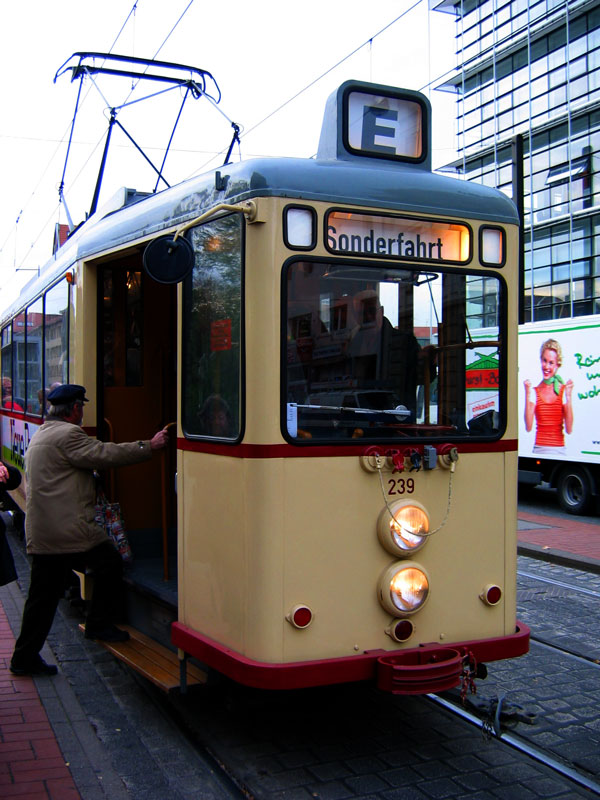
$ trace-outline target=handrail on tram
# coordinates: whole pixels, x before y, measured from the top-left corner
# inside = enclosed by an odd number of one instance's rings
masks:
[[[257,221],[258,208],[256,203],[252,200],[234,204],[222,203],[215,205],[199,216],[178,226],[173,237],[173,241],[183,234],[189,229],[210,218],[221,211],[241,212],[247,217],[249,222]]]
[[[114,468],[109,468],[109,495],[111,502],[115,502],[115,477]],[[110,420],[105,417],[104,420],[105,425],[107,426],[108,432],[109,441],[114,442],[114,431],[113,426]]]
[[[169,570],[168,561],[169,557],[168,540],[167,500],[167,492],[166,447],[160,451],[161,469],[161,515],[162,537],[163,561],[163,581],[169,581]],[[176,422],[171,422],[163,427],[167,430],[176,425]]]

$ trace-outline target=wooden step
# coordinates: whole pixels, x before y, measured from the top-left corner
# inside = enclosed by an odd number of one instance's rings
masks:
[[[181,663],[178,655],[145,635],[131,626],[119,625],[121,629],[128,631],[130,639],[124,642],[107,642],[96,640],[103,647],[165,692],[169,692],[180,687],[180,671]],[[207,677],[205,672],[189,662],[185,664],[186,674],[185,685],[188,686],[206,683]],[[80,630],[85,631],[85,625],[79,624]]]

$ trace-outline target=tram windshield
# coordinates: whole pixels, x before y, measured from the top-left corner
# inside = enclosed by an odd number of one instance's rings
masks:
[[[284,360],[286,416],[285,431],[289,439],[300,442],[332,440],[381,440],[438,435],[450,439],[479,436],[498,438],[504,430],[504,325],[503,284],[496,276],[426,267],[405,268],[350,262],[327,263],[303,260],[289,264],[286,276],[286,337]]]

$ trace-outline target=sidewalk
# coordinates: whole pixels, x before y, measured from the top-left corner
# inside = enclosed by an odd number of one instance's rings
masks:
[[[3,798],[18,797],[34,800],[75,800],[80,796],[49,721],[34,681],[31,677],[15,677],[8,669],[14,645],[14,638],[3,608],[0,604],[0,794]]]
[[[58,675],[51,677],[16,677],[10,672],[9,667],[15,640],[14,632],[19,630],[24,600],[22,589],[16,581],[0,589],[0,797],[27,800],[103,800],[107,798],[125,800],[129,796],[120,777],[113,768],[109,755],[98,739],[92,723],[82,708],[73,690],[61,658]],[[41,653],[47,662],[56,664],[57,658],[47,643]],[[23,575],[23,558],[13,545],[19,575]],[[28,575],[21,583],[24,588],[28,585]],[[61,647],[63,657],[69,657]]]
[[[173,800],[227,800],[231,795],[208,765],[157,708],[153,707],[133,676],[96,643],[84,639],[77,628],[79,621],[64,604],[59,610],[48,642],[41,654],[50,663],[59,663],[59,674],[53,677],[18,678],[8,671],[14,643],[14,632],[19,629],[29,568],[21,546],[11,533],[9,537],[21,579],[0,589],[0,797],[27,800],[159,800],[169,797]],[[600,574],[600,523],[580,522],[577,517],[561,518],[550,513],[518,513],[518,553],[557,562]]]
[[[9,670],[15,635],[19,631],[23,605],[29,581],[29,563],[8,519],[7,533],[20,579],[0,588],[0,798],[27,800],[222,800],[230,800],[232,792],[228,782],[209,759],[195,749],[184,733],[163,710],[160,697],[156,703],[147,685],[98,643],[84,638],[79,629],[81,613],[62,600],[48,640],[42,651],[44,659],[59,666],[59,673],[52,677],[15,677]]]
[[[597,523],[583,522],[576,516],[565,518],[553,515],[549,512],[544,514],[518,511],[518,553],[576,568],[600,574],[600,518]]]

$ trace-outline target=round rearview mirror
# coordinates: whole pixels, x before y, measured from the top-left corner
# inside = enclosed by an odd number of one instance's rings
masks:
[[[192,269],[194,262],[194,252],[190,243],[184,236],[174,239],[171,234],[153,239],[146,247],[143,256],[144,268],[151,278],[160,283],[167,284],[178,283],[185,279]]]

